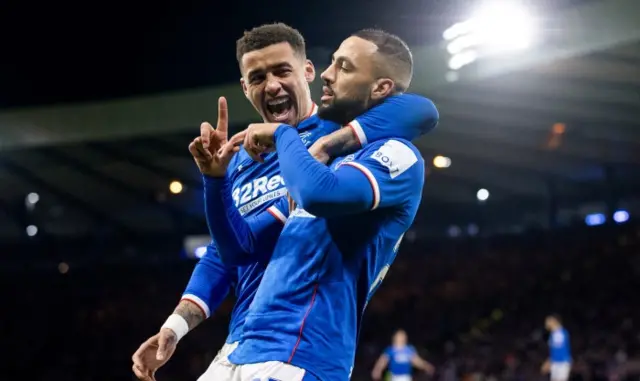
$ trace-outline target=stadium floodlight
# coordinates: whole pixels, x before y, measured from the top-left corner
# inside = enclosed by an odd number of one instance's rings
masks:
[[[25,228],[26,232],[29,237],[33,237],[38,234],[38,230],[37,226],[33,225],[30,225]]]
[[[174,194],[178,194],[182,192],[183,190],[183,186],[181,182],[179,181],[172,181],[169,186],[170,192]]]
[[[434,167],[439,168],[446,168],[450,167],[451,163],[451,159],[447,157],[440,155],[434,157],[433,162]]]
[[[487,200],[488,199],[490,194],[488,190],[483,188],[479,190],[478,189],[476,196],[478,200],[479,201],[483,202]]]
[[[483,7],[473,19],[473,32],[480,44],[485,45],[492,51],[505,51],[526,49],[531,46],[534,36],[535,27],[533,17],[523,8],[519,7],[512,2],[500,2]]]
[[[479,56],[522,50],[531,46],[534,41],[536,29],[535,20],[525,8],[520,7],[512,1],[498,1],[483,5],[470,19],[456,23],[444,31],[443,37],[447,44],[447,51],[452,56],[448,66],[453,70],[457,70],[473,62]]]
[[[36,204],[40,199],[38,193],[32,192],[28,194],[26,198],[26,202],[29,204]]]
[[[623,223],[628,221],[629,219],[629,213],[625,210],[618,210],[613,214],[613,218],[616,223]]]
[[[477,59],[477,54],[473,51],[467,51],[465,52],[459,53],[452,56],[449,61],[448,65],[451,70],[457,70],[473,62]]]

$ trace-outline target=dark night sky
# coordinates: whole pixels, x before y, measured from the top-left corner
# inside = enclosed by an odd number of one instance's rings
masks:
[[[268,2],[233,0],[224,2],[224,8],[215,1],[167,2],[170,6],[154,5],[145,7],[134,1],[50,1],[6,0],[0,9],[0,108],[104,99],[213,85],[236,80],[238,73],[235,58],[235,41],[245,29],[267,22],[282,21],[301,29],[309,48],[321,46],[333,49],[351,32],[364,27],[378,26],[400,35],[411,45],[437,42],[444,28],[463,17],[474,2],[467,0],[399,0],[395,1],[365,0],[335,0],[316,2],[283,0]],[[546,6],[557,7],[586,0],[545,0]]]

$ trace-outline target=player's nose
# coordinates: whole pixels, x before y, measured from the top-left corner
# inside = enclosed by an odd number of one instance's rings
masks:
[[[321,77],[322,80],[326,83],[333,83],[335,78],[334,79],[334,74],[333,65],[330,66],[322,72]]]
[[[282,88],[282,84],[280,82],[276,77],[272,76],[271,76],[267,78],[267,81],[265,89],[265,90],[269,95],[273,96],[277,96],[279,92],[280,92]]]

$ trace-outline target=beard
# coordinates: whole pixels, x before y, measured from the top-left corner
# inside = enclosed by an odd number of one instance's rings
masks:
[[[335,93],[333,100],[329,105],[323,106],[318,109],[318,115],[321,119],[331,121],[341,125],[346,125],[358,116],[373,106],[370,98],[368,86],[363,86],[356,95],[338,97]]]

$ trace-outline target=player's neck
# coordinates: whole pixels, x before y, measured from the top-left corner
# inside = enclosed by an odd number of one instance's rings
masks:
[[[301,117],[300,122],[301,122],[315,114],[316,110],[316,106],[312,99],[308,98],[304,103],[300,110]]]

